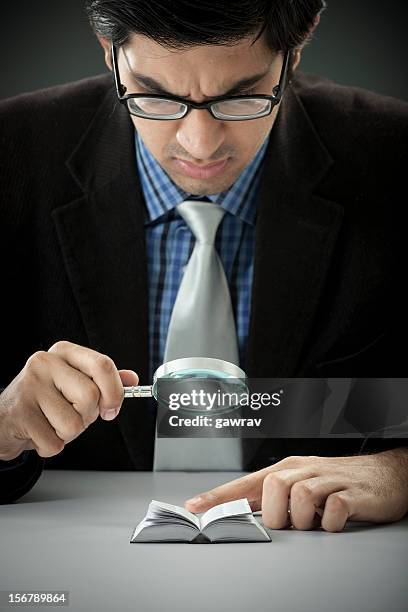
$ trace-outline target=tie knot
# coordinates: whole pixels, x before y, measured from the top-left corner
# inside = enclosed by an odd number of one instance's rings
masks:
[[[188,225],[195,237],[198,243],[213,245],[218,227],[226,211],[218,204],[212,202],[208,202],[192,200],[186,200],[177,206],[178,211]]]

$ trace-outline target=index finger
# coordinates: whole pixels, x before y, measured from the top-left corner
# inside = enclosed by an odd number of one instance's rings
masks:
[[[305,463],[310,464],[317,457],[305,456],[292,456],[283,459],[272,465],[219,486],[209,491],[201,493],[185,502],[186,508],[192,512],[203,512],[216,505],[245,497],[247,498],[253,510],[260,509],[262,496],[263,482],[265,478],[269,473],[274,472],[291,467],[297,467]]]
[[[237,499],[247,498],[249,502],[256,502],[260,499],[259,491],[262,491],[262,484],[265,474],[260,475],[264,470],[259,471],[239,478],[226,483],[206,492],[201,493],[193,498],[189,499],[185,503],[186,508],[192,512],[203,512],[216,505]]]
[[[99,407],[101,416],[105,416],[108,411],[114,410],[118,412],[124,398],[124,394],[123,385],[118,371],[112,359],[106,355],[89,348],[65,341],[59,341],[52,346],[48,351],[56,354],[66,361],[70,366],[84,373],[92,379],[98,387],[100,391]]]

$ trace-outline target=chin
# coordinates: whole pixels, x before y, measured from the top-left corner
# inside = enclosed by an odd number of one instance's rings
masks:
[[[229,176],[221,176],[216,179],[211,180],[193,179],[179,174],[169,173],[170,177],[176,185],[184,191],[193,195],[212,195],[220,193],[229,189],[236,180],[239,175]]]

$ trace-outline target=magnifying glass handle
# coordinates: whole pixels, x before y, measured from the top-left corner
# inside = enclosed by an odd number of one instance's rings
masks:
[[[127,398],[150,397],[152,397],[152,386],[149,385],[145,386],[124,386],[124,397]]]

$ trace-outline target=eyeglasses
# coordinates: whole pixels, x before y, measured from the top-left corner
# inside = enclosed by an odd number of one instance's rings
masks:
[[[280,103],[286,86],[288,70],[291,54],[290,50],[285,53],[279,83],[272,91],[274,95],[243,95],[232,97],[219,96],[207,102],[196,103],[177,96],[165,96],[158,94],[126,94],[127,88],[122,84],[120,79],[116,47],[112,42],[111,49],[113,70],[117,95],[120,102],[127,106],[129,112],[133,115],[147,119],[158,120],[177,120],[183,118],[193,109],[207,109],[215,119],[226,121],[239,121],[256,119],[269,115],[272,111],[273,107]]]

